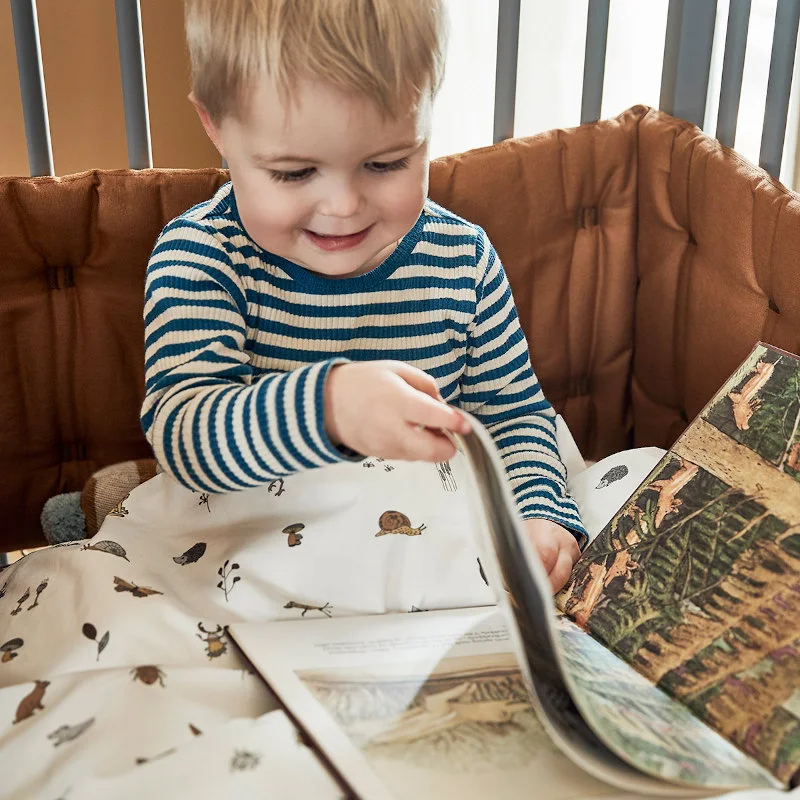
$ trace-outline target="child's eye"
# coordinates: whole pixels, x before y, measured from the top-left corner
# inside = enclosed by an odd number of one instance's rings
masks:
[[[367,169],[374,172],[383,173],[404,169],[408,167],[409,163],[409,157],[407,156],[397,160],[388,162],[381,162],[373,161],[366,164]]]
[[[278,182],[295,182],[304,180],[306,178],[311,176],[315,171],[313,167],[309,167],[292,171],[268,170],[269,174],[272,179]]]

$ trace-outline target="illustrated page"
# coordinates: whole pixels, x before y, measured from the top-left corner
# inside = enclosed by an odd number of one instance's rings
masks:
[[[800,363],[794,356],[759,345],[591,546],[574,570],[571,582],[559,598],[559,606],[583,628],[741,750],[758,761],[785,785],[796,779],[800,764]]]

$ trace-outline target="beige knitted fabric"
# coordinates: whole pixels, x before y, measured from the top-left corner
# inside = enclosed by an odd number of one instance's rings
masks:
[[[143,459],[123,462],[100,469],[91,476],[82,490],[80,504],[86,519],[86,530],[88,538],[94,536],[109,512],[122,506],[122,502],[135,487],[156,475],[158,471],[155,459]]]

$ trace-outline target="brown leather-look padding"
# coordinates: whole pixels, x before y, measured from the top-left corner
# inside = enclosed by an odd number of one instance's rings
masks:
[[[669,447],[760,339],[795,353],[800,352],[800,197],[692,125],[650,109],[639,122],[639,216],[637,253],[639,286],[636,296],[636,343],[632,392],[635,444]]]
[[[168,220],[211,195],[228,177],[222,170],[93,171],[62,178],[0,178],[0,520],[0,552],[44,543],[39,520],[44,501],[57,493],[80,490],[93,471],[108,464],[152,455],[140,428],[138,415],[143,396],[143,296],[145,267],[157,235]]]
[[[565,417],[585,457],[595,459],[633,444],[669,446],[759,339],[797,353],[800,349],[800,198],[692,125],[640,105],[611,120],[516,140],[438,160],[431,165],[431,198],[485,228],[503,261],[530,346],[534,366],[548,398]],[[213,194],[228,173],[213,169],[91,172],[65,178],[0,178],[0,551],[44,543],[38,520],[45,500],[58,492],[79,491],[93,471],[109,464],[152,455],[138,424],[143,390],[143,284],[147,260],[157,235],[168,220]]]

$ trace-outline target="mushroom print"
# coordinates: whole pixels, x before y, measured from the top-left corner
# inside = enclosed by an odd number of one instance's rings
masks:
[[[422,531],[427,528],[424,524],[416,528],[412,527],[409,518],[405,515],[396,511],[390,510],[384,512],[379,519],[379,523],[380,531],[374,535],[377,537],[389,534],[401,534],[409,536],[414,536],[421,535]]]
[[[17,637],[7,641],[0,646],[0,652],[3,654],[0,657],[0,663],[7,663],[14,659],[18,654],[16,651],[23,646],[24,642],[22,638]]]
[[[293,547],[301,544],[303,536],[300,532],[305,528],[304,524],[300,523],[294,523],[284,528],[282,532],[288,535],[288,546]]]

